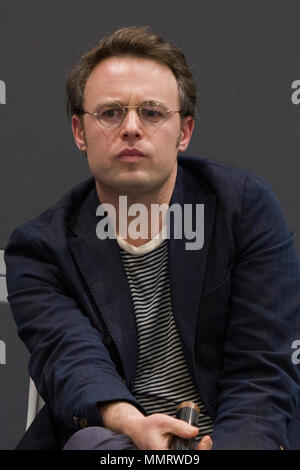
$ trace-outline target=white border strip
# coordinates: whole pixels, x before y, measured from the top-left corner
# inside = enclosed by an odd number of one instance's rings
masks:
[[[0,279],[0,303],[7,303],[7,295],[8,295],[6,283],[6,278],[1,276]]]
[[[4,250],[0,250],[0,276],[5,276],[6,274],[6,266],[4,260]]]
[[[39,394],[31,377],[30,378],[29,386],[28,407],[27,414],[26,429],[24,430],[27,430],[35,418],[37,414],[43,406],[44,402]]]
[[[0,303],[7,303],[7,298],[8,292],[7,294],[6,277],[6,268],[4,260],[4,250],[0,250]]]

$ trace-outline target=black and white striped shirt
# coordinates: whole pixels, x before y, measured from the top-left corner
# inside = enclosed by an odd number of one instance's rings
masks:
[[[168,251],[167,240],[152,240],[148,243],[139,247],[134,247],[117,237],[131,293],[136,319],[138,338],[138,361],[133,393],[136,398],[143,406],[148,414],[157,413],[164,413],[175,417],[177,406],[180,402],[190,400],[195,402],[200,408],[198,440],[206,434],[212,434],[213,422],[211,418],[205,414],[205,409],[203,404],[191,377],[183,353],[181,343],[172,311],[168,267]]]

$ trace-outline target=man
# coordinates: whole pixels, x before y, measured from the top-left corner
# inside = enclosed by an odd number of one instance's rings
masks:
[[[9,300],[20,336],[31,352],[29,370],[46,405],[18,448],[113,449],[169,449],[174,435],[184,438],[197,438],[197,449],[276,449],[289,447],[288,425],[292,420],[299,389],[299,372],[291,359],[291,345],[299,336],[299,267],[291,234],[287,227],[278,202],[264,180],[246,172],[198,158],[177,156],[187,149],[194,127],[196,91],[192,76],[181,52],[143,27],[118,30],[86,54],[70,74],[67,85],[68,107],[76,144],[86,155],[93,177],[72,190],[54,207],[12,234],[5,253]],[[188,400],[194,401],[200,409],[198,429],[175,418],[177,404]],[[182,218],[171,217],[167,209],[158,218],[152,218],[154,206],[182,209]],[[204,206],[203,244],[187,245],[191,233],[197,235]],[[136,205],[146,210],[132,231]],[[128,210],[124,212],[124,196]]]

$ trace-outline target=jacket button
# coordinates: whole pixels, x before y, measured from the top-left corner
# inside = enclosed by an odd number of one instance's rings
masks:
[[[74,425],[75,424],[77,427],[78,423],[78,419],[75,415],[73,418]]]

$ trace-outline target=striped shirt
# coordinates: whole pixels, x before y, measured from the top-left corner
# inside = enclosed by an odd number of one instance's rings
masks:
[[[167,240],[152,240],[148,243],[140,247],[134,247],[117,237],[125,270],[131,293],[136,319],[138,338],[138,359],[136,376],[133,390],[133,394],[149,414],[156,413],[163,413],[175,417],[177,406],[180,402],[190,400],[195,402],[201,410],[198,423],[199,433],[196,440],[200,440],[206,434],[212,434],[213,426],[213,421],[205,412],[205,408],[191,377],[183,354],[181,342],[172,311],[168,267],[168,251]]]

